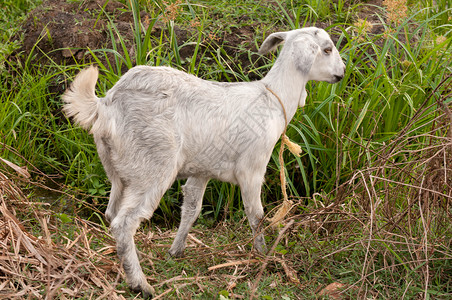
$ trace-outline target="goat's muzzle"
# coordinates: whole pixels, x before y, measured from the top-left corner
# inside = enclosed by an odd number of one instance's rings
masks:
[[[344,76],[345,75],[334,75],[335,79],[335,82],[338,82],[342,80]]]
[[[344,76],[345,75],[333,75],[333,78],[328,82],[332,84],[333,84],[338,82],[342,80]]]

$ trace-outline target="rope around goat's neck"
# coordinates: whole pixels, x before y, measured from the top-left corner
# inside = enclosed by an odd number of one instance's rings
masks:
[[[293,202],[288,199],[286,188],[286,184],[284,162],[283,155],[285,144],[291,153],[299,157],[301,152],[301,147],[297,144],[293,143],[287,136],[286,134],[288,123],[287,115],[284,104],[280,98],[275,92],[265,85],[266,89],[278,100],[282,108],[285,120],[285,124],[283,132],[281,136],[281,144],[279,152],[280,174],[281,188],[283,196],[283,204],[278,210],[272,218],[268,218],[272,226],[277,226],[280,222],[287,214],[292,206]]]
[[[279,96],[271,89],[267,86],[265,85],[266,88],[272,95],[276,97],[276,98],[279,102],[282,108],[284,116],[285,122],[285,126],[282,134],[285,135],[288,124],[287,115],[284,104],[283,103]]]

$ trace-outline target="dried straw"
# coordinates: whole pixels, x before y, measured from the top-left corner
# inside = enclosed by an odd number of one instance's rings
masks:
[[[74,227],[72,236],[66,235],[61,239],[63,233],[59,232],[58,224],[51,220],[52,213],[44,204],[34,203],[30,206],[30,201],[17,185],[0,168],[0,299],[14,299],[28,296],[37,299],[67,298],[82,297],[90,298],[94,291],[98,295],[104,294],[109,299],[123,299],[122,292],[115,289],[114,284],[119,274],[122,278],[122,273],[115,256],[105,251],[95,251],[91,249],[90,241],[94,238],[103,240],[108,245],[113,247],[113,240],[100,226],[76,217],[70,225]]]

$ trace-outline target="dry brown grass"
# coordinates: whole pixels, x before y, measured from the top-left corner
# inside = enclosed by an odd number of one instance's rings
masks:
[[[72,237],[56,238],[60,228],[48,207],[44,203],[31,202],[16,184],[7,177],[4,173],[0,172],[0,279],[0,298],[12,299],[23,298],[37,299],[70,298],[82,295],[97,295],[96,298],[117,299],[123,298],[115,287],[122,276],[120,269],[115,259],[111,254],[115,252],[112,239],[100,226],[77,217],[73,221],[74,230]],[[93,239],[98,239],[104,241],[104,247],[97,251],[92,250],[90,244]]]

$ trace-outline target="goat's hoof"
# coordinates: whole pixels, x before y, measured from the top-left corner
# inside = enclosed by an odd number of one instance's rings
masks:
[[[169,255],[174,258],[179,258],[184,257],[184,251],[182,250],[176,250],[170,249],[168,252]]]
[[[152,298],[155,293],[155,291],[153,287],[147,283],[144,283],[144,284],[136,286],[131,287],[131,290],[136,293],[141,293],[143,299],[152,299]]]
[[[107,209],[105,212],[105,218],[107,222],[111,224],[111,222],[112,222],[114,218],[114,214],[109,210]]]
[[[142,253],[137,249],[139,248],[135,248],[136,253],[139,260],[141,260],[143,257]]]
[[[262,254],[266,254],[267,252],[267,248],[265,242],[261,242],[263,243],[255,243],[254,246],[257,251]]]

